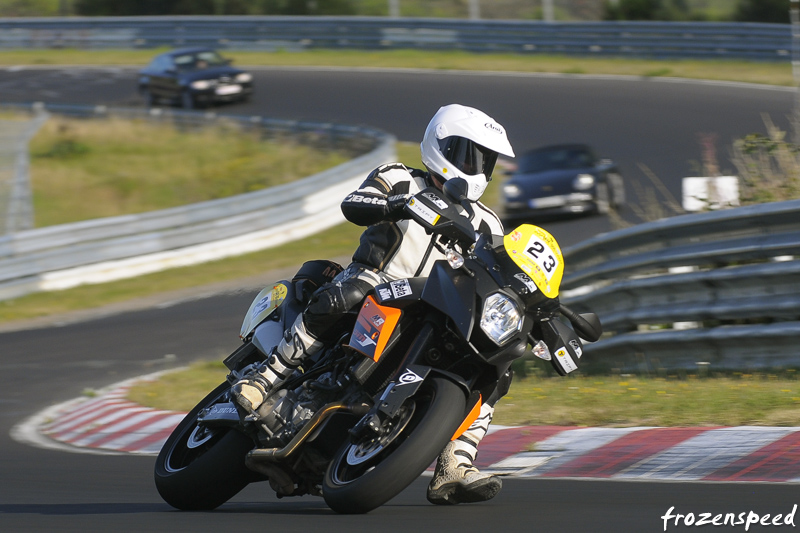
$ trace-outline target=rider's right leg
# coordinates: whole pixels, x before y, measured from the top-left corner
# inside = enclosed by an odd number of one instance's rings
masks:
[[[315,354],[323,347],[325,336],[340,320],[345,314],[361,303],[374,286],[385,280],[381,275],[363,267],[351,265],[330,282],[325,284],[314,293],[308,306],[285,333],[283,339],[264,362],[233,385],[232,392],[237,403],[250,412],[256,411],[275,387],[282,383],[306,360]]]
[[[264,401],[272,389],[284,381],[301,365],[306,358],[312,356],[322,347],[322,343],[308,331],[302,314],[300,314],[269,357],[256,368],[234,384],[231,390],[237,403],[250,412],[255,411]]]

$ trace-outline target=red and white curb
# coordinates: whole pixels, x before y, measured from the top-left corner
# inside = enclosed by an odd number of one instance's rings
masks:
[[[96,392],[89,396],[78,398],[43,410],[14,427],[11,432],[12,437],[18,441],[38,447],[82,453],[111,454],[127,453],[149,455],[156,455],[172,431],[187,413],[158,410],[143,407],[125,399],[129,390],[135,383],[157,379],[166,372],[159,372],[118,383]]]
[[[600,428],[545,426],[493,427],[481,444],[476,464],[482,470],[523,477],[584,478],[628,480],[800,482],[800,427],[758,427]],[[120,383],[98,392],[95,396],[77,399],[42,411],[14,428],[11,433],[17,440],[42,447],[89,453],[126,453],[155,455],[185,413],[144,408],[125,399],[128,389],[136,382],[159,377],[160,373]]]

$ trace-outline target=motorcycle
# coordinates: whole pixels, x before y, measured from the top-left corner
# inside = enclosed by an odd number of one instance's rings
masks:
[[[558,291],[565,264],[557,241],[541,227],[522,225],[500,239],[476,233],[469,220],[474,216],[463,179],[450,179],[442,191],[430,187],[411,197],[404,208],[411,219],[436,236],[435,245],[447,258],[436,262],[429,276],[396,280],[376,286],[357,311],[344,317],[338,336],[272,392],[255,413],[245,412],[232,398],[230,386],[266,359],[305,306],[312,288],[326,279],[321,275],[295,282],[281,281],[264,289],[253,301],[240,331],[244,343],[223,362],[230,371],[227,379],[190,411],[166,441],[155,463],[155,482],[160,495],[169,504],[181,510],[211,510],[224,503],[250,483],[266,480],[278,496],[321,495],[328,506],[338,513],[367,513],[388,501],[417,479],[433,462],[446,444],[466,430],[478,416],[482,399],[488,397],[515,360],[525,355],[529,343],[535,356],[549,361],[561,376],[577,370],[583,351],[582,339],[594,343],[603,331],[595,313],[578,314],[559,302]]]

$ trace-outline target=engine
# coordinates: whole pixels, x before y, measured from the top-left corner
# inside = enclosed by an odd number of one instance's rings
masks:
[[[272,445],[286,445],[291,440],[325,403],[322,397],[335,379],[331,373],[327,373],[309,384],[308,382],[294,390],[280,390],[266,400],[258,409],[259,419],[259,425]]]

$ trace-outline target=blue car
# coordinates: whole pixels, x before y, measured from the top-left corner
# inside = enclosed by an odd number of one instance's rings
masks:
[[[216,51],[206,48],[184,48],[170,51],[156,56],[149,65],[139,72],[139,91],[148,107],[165,102],[189,109],[221,102],[248,100],[253,91],[252,74],[231,66],[231,60],[221,57]]]
[[[595,213],[605,214],[625,203],[625,190],[620,171],[612,161],[598,158],[589,146],[582,144],[566,144],[542,147],[528,152],[519,158],[518,167],[504,184],[502,192],[505,218],[512,220],[531,219],[546,217]]]

